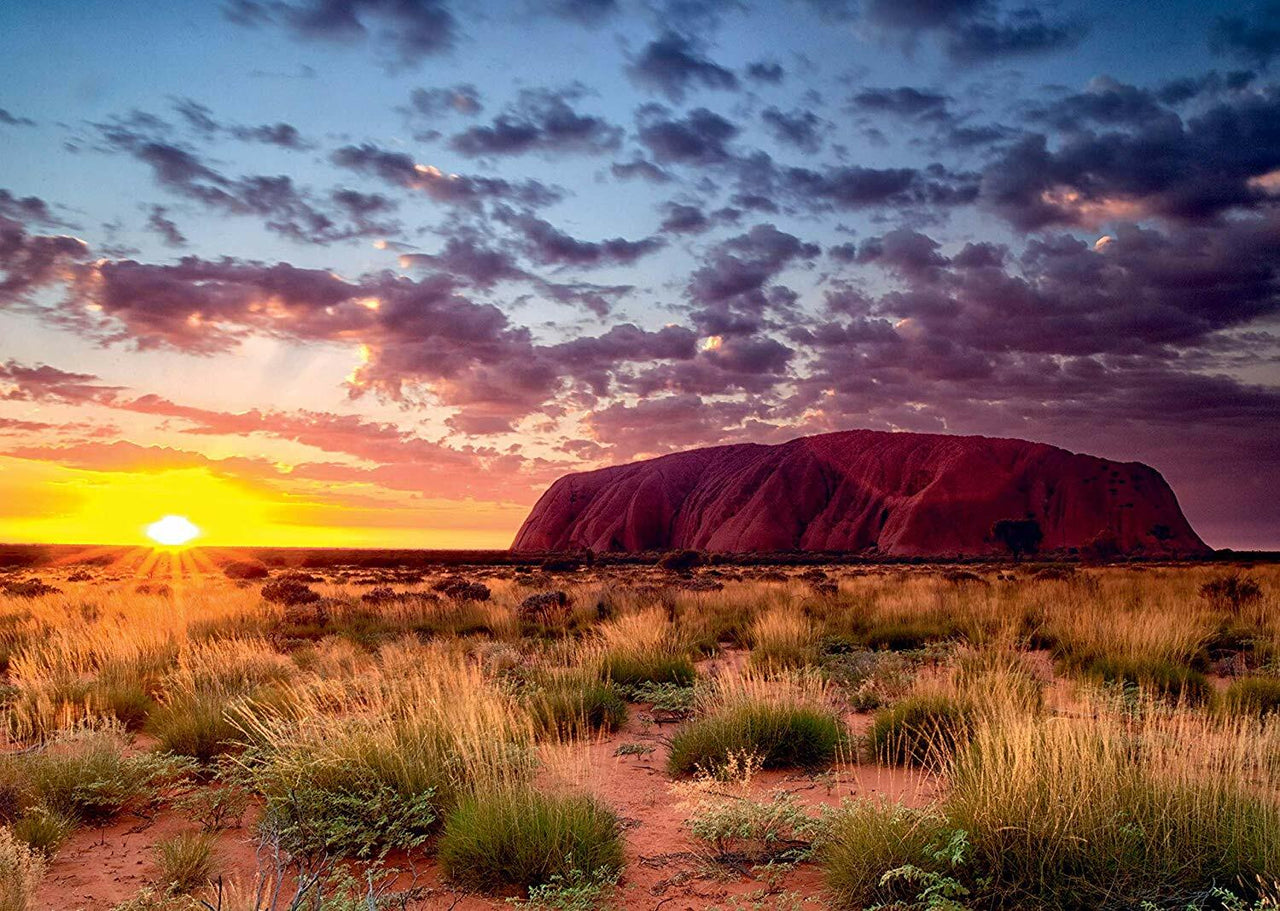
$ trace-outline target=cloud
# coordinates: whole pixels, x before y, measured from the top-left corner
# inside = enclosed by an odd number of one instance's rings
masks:
[[[147,228],[160,237],[167,246],[178,248],[187,246],[187,239],[175,223],[168,216],[168,209],[157,204],[150,207],[147,223]]]
[[[522,250],[529,259],[538,264],[587,268],[614,265],[628,265],[664,246],[665,242],[661,238],[653,237],[633,241],[618,237],[600,241],[584,241],[573,237],[544,220],[530,214],[499,210],[498,217],[501,221],[516,230],[522,237]]]
[[[1245,10],[1218,16],[1215,20],[1210,36],[1211,47],[1216,51],[1233,55],[1253,65],[1267,67],[1273,58],[1280,53],[1280,3],[1275,0],[1261,0]]]
[[[375,177],[391,185],[422,193],[442,204],[474,207],[491,200],[500,200],[533,207],[548,205],[562,199],[563,193],[536,180],[510,181],[504,179],[446,173],[433,166],[416,162],[409,154],[385,150],[371,143],[339,147],[329,158],[336,166]]]
[[[749,64],[745,71],[747,78],[759,83],[778,85],[782,83],[786,74],[784,67],[779,63],[771,61],[757,61]]]
[[[719,336],[752,334],[760,329],[762,315],[772,309],[786,309],[791,302],[786,289],[769,286],[782,271],[797,261],[812,260],[822,251],[816,244],[804,242],[768,223],[756,225],[747,232],[725,240],[710,250],[704,263],[691,276],[686,293],[695,306],[693,320],[706,335]]]
[[[68,404],[81,404],[103,401],[113,395],[121,388],[104,384],[97,376],[85,373],[64,371],[44,364],[28,365],[12,359],[6,362],[0,362],[0,400],[15,401],[54,402]]]
[[[591,27],[597,26],[618,14],[620,10],[620,3],[616,0],[541,0],[540,6],[553,15]]]
[[[637,86],[665,96],[674,102],[682,102],[689,91],[696,87],[721,90],[736,90],[740,84],[733,72],[711,61],[693,38],[669,31],[648,43],[637,57],[630,62],[627,69],[628,75]]]
[[[282,26],[299,39],[348,44],[372,44],[389,70],[417,67],[427,57],[440,55],[452,49],[457,38],[458,22],[443,0],[302,0],[295,2],[280,0],[232,0],[223,7],[228,20],[247,27]]]
[[[64,235],[31,235],[21,222],[0,213],[0,309],[25,301],[31,292],[65,278],[73,264],[87,255],[88,246],[78,238]],[[29,198],[18,201],[18,208],[30,208]]]
[[[810,110],[796,109],[786,113],[772,106],[762,112],[761,119],[770,133],[779,141],[806,152],[815,153],[820,149],[823,141],[823,134],[828,124]]]
[[[908,86],[891,88],[868,88],[855,93],[850,100],[850,107],[857,112],[879,115],[891,115],[908,119],[942,121],[951,119],[948,110],[949,97],[943,94],[918,89]]]
[[[993,0],[914,0],[905,3],[898,0],[866,0],[863,11],[866,22],[884,32],[904,37],[909,44],[926,34],[936,35],[945,53],[955,62],[975,64],[1013,57],[1048,53],[1077,46],[1088,33],[1087,23],[1079,17],[1046,18],[1041,10],[1031,6],[1017,8],[1009,12],[1002,11]]]
[[[298,151],[314,148],[314,143],[306,140],[294,126],[283,122],[250,126],[223,123],[214,118],[211,109],[189,98],[175,99],[174,108],[191,128],[206,138],[226,136],[242,141],[260,143]]]
[[[408,106],[401,109],[404,113],[425,119],[430,122],[451,114],[458,114],[466,116],[476,116],[484,110],[479,91],[475,85],[470,83],[460,83],[449,87],[425,88],[414,88],[410,94]]]
[[[725,164],[737,160],[726,145],[741,133],[740,128],[723,117],[705,108],[697,108],[687,113],[683,118],[673,119],[670,111],[660,105],[646,105],[637,112],[639,142],[647,148],[658,162],[700,166]]]
[[[622,130],[600,117],[576,113],[569,103],[579,91],[521,90],[518,102],[506,109],[488,125],[472,127],[451,137],[450,148],[469,157],[516,155],[528,152],[601,154],[616,150],[621,142]]]
[[[219,172],[188,146],[177,144],[164,137],[166,125],[149,115],[136,114],[131,118],[96,125],[108,149],[126,153],[148,166],[156,183],[170,192],[226,214],[260,217],[268,230],[302,243],[322,245],[364,236],[398,233],[398,225],[385,221],[376,221],[341,206],[335,211],[327,211],[327,204],[285,175],[245,175],[233,178]]]
[[[1242,95],[1215,103],[1185,121],[1176,116],[1142,116],[1137,124],[1101,132],[1090,130],[1069,134],[1053,145],[1045,134],[1029,133],[1002,153],[983,174],[982,194],[989,205],[1019,228],[1033,229],[1055,224],[1091,227],[1112,221],[1154,216],[1197,222],[1213,221],[1231,210],[1253,210],[1270,205],[1274,195],[1269,188],[1270,175],[1280,172],[1280,93],[1269,91]],[[1068,108],[1079,108],[1079,99],[1068,99]]]
[[[37,125],[35,121],[27,117],[15,115],[6,109],[0,107],[0,125],[32,127]]]

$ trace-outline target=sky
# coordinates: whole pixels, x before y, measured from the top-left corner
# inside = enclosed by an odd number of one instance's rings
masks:
[[[858,428],[1017,437],[1156,467],[1169,480],[1194,528],[1214,547],[1280,549],[1280,3],[1122,1],[1029,4],[996,0],[337,0],[13,0],[0,6],[0,542],[138,543],[145,525],[168,513],[191,517],[205,544],[457,548],[507,547],[532,503],[557,476],[698,446]]]

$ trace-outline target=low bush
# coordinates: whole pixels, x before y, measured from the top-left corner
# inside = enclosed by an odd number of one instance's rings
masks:
[[[1269,677],[1255,676],[1242,678],[1232,682],[1222,697],[1222,705],[1226,711],[1239,715],[1249,715],[1259,717],[1280,712],[1280,677]]]
[[[352,758],[335,762],[322,762],[302,751],[280,756],[264,757],[251,754],[246,757],[253,788],[265,799],[264,815],[259,827],[289,853],[299,857],[313,859],[331,856],[367,859],[383,857],[388,851],[415,848],[427,839],[439,817],[435,789],[413,789],[380,776],[378,767]]]
[[[768,800],[736,798],[705,800],[696,804],[686,823],[691,835],[705,846],[711,860],[721,863],[739,864],[794,863],[808,859],[815,840],[824,830],[825,820],[809,814],[790,793],[779,791]]]
[[[571,673],[554,678],[535,688],[527,701],[528,708],[540,735],[573,737],[598,731],[613,732],[625,722],[627,715],[627,704],[611,684],[581,673]]]
[[[447,878],[465,889],[488,892],[512,886],[529,889],[569,878],[606,879],[615,877],[624,864],[623,842],[617,817],[607,808],[588,795],[547,793],[530,787],[504,786],[463,798],[447,818],[438,846],[438,860]]]
[[[51,857],[76,828],[76,821],[64,814],[50,809],[42,805],[37,805],[29,808],[11,823],[10,827],[14,836],[30,847]]]
[[[825,701],[786,679],[771,683],[749,678],[736,684],[730,683],[711,699],[703,715],[680,728],[672,738],[667,768],[674,774],[686,774],[698,771],[715,774],[737,758],[750,757],[763,768],[784,767],[816,768],[831,763],[846,742],[846,731],[840,719]]]
[[[109,819],[127,806],[142,806],[155,802],[164,788],[185,779],[193,771],[190,763],[173,756],[153,753],[127,754],[122,738],[107,732],[82,732],[65,735],[39,752],[0,755],[0,791],[12,796],[5,801],[15,801],[20,810],[39,806],[80,823],[96,823]]]
[[[868,751],[879,761],[894,764],[925,765],[942,763],[963,738],[970,723],[972,710],[965,702],[945,694],[917,693],[906,697],[876,714],[867,736]]]
[[[846,801],[831,818],[817,854],[824,871],[827,886],[837,908],[899,907],[914,897],[914,892],[896,878],[885,878],[888,872],[910,866],[929,872],[933,867],[926,849],[943,837],[946,830],[946,820],[935,812],[911,809],[900,805],[866,800]],[[941,909],[965,906],[935,905]]]
[[[158,843],[155,849],[155,858],[158,870],[158,881],[170,895],[188,895],[206,886],[214,876],[217,864],[213,838],[207,834],[187,832],[179,834]]]
[[[1152,657],[1132,657],[1117,655],[1102,655],[1080,662],[1083,673],[1107,684],[1139,688],[1158,696],[1195,705],[1203,703],[1210,694],[1210,685],[1204,674],[1189,667],[1171,660]]]

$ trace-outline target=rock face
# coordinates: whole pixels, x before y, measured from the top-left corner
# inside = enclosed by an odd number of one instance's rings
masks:
[[[1042,552],[1063,552],[1084,547],[1100,535],[1112,537],[1121,554],[1188,555],[1209,552],[1184,517],[1171,489],[1158,472],[1144,464],[1115,462],[1022,440],[858,430],[801,438],[777,445],[743,444],[706,448],[560,478],[540,498],[513,541],[514,552],[537,552],[587,549],[597,552],[628,552],[687,548],[719,552],[835,551],[890,556],[985,555],[1007,552],[990,532],[997,520],[1035,518],[1043,533]]]

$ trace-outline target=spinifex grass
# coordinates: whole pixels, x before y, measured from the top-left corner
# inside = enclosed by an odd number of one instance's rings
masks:
[[[812,675],[784,675],[766,678],[751,674],[741,677],[718,678],[706,691],[697,717],[682,727],[672,738],[668,767],[673,774],[685,774],[700,770],[713,774],[736,757],[751,756],[764,768],[791,766],[813,768],[832,763],[848,740],[844,725],[832,708],[824,685]]]

